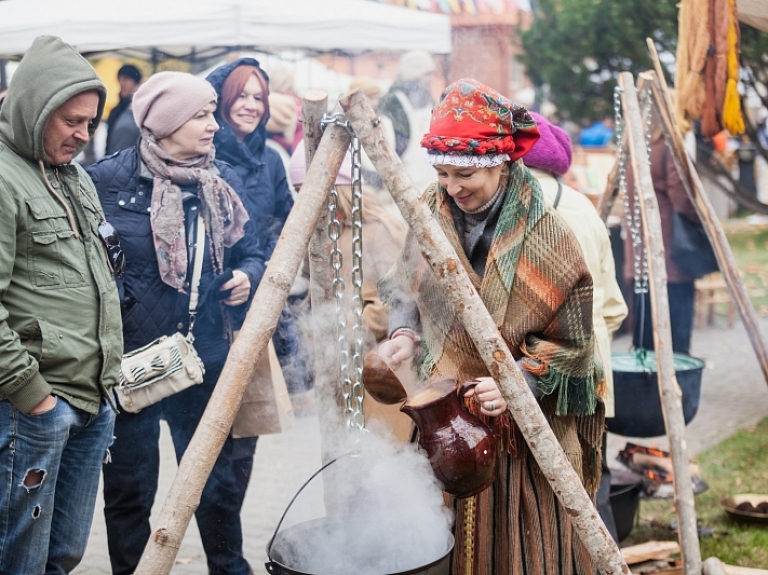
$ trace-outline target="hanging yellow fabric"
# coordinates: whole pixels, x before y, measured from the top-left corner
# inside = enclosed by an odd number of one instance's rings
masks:
[[[739,76],[739,65],[740,39],[739,26],[737,16],[735,0],[729,0],[730,24],[728,31],[727,82],[722,114],[723,125],[731,135],[736,136],[742,134],[745,128],[741,108],[741,103],[737,88],[737,84]]]
[[[681,0],[679,15],[679,37],[676,57],[677,71],[675,86],[676,90],[676,101],[675,112],[680,129],[685,133],[691,128],[691,121],[700,119],[705,96],[704,83],[704,70],[710,39],[708,27],[709,13],[709,0]]]

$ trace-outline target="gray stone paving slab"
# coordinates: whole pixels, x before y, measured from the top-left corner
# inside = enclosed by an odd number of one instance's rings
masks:
[[[257,448],[253,474],[242,512],[244,539],[244,552],[256,575],[265,575],[266,545],[288,503],[299,488],[320,465],[320,446],[317,417],[313,414],[296,418],[295,426],[283,434],[260,437]],[[103,514],[103,500],[100,492],[88,547],[81,565],[74,571],[73,575],[110,575],[110,571]],[[172,571],[173,575],[206,575],[208,571],[197,525],[193,518]],[[287,516],[284,525],[287,526],[325,515],[322,500],[322,475],[301,494]],[[151,518],[153,527],[172,482],[177,468],[172,444],[167,426],[163,422],[161,437],[161,470],[158,492]]]

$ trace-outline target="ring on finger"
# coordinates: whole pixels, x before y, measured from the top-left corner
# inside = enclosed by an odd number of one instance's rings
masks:
[[[496,406],[494,401],[491,401],[487,403],[487,410],[490,411],[494,411]]]

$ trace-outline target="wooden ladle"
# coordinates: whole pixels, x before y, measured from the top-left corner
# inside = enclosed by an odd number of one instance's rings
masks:
[[[389,405],[396,404],[403,401],[407,398],[407,394],[400,380],[376,351],[371,351],[365,354],[362,378],[365,389],[377,402]]]

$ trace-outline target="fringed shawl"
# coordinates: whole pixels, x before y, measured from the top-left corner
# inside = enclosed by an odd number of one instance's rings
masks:
[[[602,378],[594,360],[594,344],[592,330],[592,281],[576,239],[559,217],[547,208],[538,183],[519,161],[510,164],[510,176],[506,196],[488,255],[485,274],[482,278],[475,273],[461,246],[450,207],[451,198],[435,183],[426,191],[425,200],[451,243],[515,358],[529,357],[536,362],[524,362],[524,367],[539,376],[539,387],[543,394],[556,396],[556,415],[586,415],[594,413],[597,401],[596,385]],[[418,365],[420,378],[453,377],[462,380],[489,375],[470,338],[444,295],[443,288],[422,256],[413,236],[409,234],[403,253],[381,284],[385,301],[391,301],[392,286],[398,286],[406,292],[422,294],[417,300],[422,328],[422,344]]]
[[[592,280],[577,241],[559,215],[547,208],[539,184],[521,162],[510,163],[510,175],[505,199],[489,252],[484,277],[475,273],[461,246],[446,191],[434,183],[425,193],[424,199],[454,248],[515,359],[530,358],[539,364],[523,362],[525,368],[539,376],[538,386],[545,396],[540,404],[568,458],[590,493],[594,493],[600,474],[600,443],[604,427],[604,410],[598,407],[597,387],[604,377],[595,359],[592,319]],[[421,325],[422,344],[417,364],[421,380],[449,377],[462,381],[490,375],[474,345],[445,295],[445,291],[421,253],[413,235],[409,233],[403,252],[379,285],[383,301],[394,306],[411,298],[416,299]],[[508,413],[494,423],[502,449],[515,456],[518,432]]]

